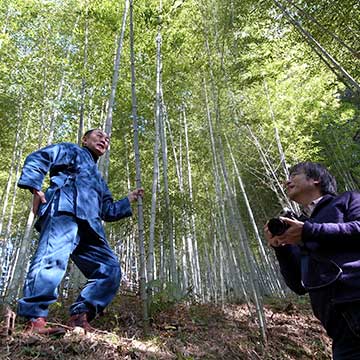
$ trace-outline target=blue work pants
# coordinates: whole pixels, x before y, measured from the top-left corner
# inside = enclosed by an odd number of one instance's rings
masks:
[[[41,219],[41,231],[38,246],[30,266],[24,286],[24,297],[18,301],[18,315],[29,318],[48,317],[48,306],[56,301],[58,296],[58,287],[65,274],[69,258],[70,257],[88,280],[77,299],[71,306],[70,315],[85,312],[89,313],[90,320],[103,310],[111,301],[118,290],[121,278],[121,272],[118,260],[105,239],[101,239],[91,228],[86,221],[78,219],[71,214],[58,212],[52,203],[47,212]]]

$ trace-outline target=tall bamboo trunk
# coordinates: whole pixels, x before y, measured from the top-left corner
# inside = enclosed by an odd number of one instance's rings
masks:
[[[236,175],[243,197],[250,219],[255,235],[262,260],[265,266],[265,271],[270,274],[270,278],[271,284],[276,285],[277,291],[284,297],[284,293],[282,287],[277,276],[277,272],[274,266],[274,264],[268,256],[266,252],[262,241],[259,232],[253,213],[244,185],[231,148],[229,143],[227,140],[227,145],[229,152],[235,171]]]
[[[9,207],[9,199],[11,191],[11,186],[16,187],[16,181],[17,174],[19,167],[19,162],[22,160],[17,156],[19,152],[19,148],[22,147],[23,142],[20,138],[21,133],[22,117],[22,103],[20,100],[20,104],[14,144],[9,173],[4,192],[3,197],[2,195],[3,200],[0,219],[0,237],[2,241],[0,243],[0,272],[2,273],[4,263],[6,256],[6,252],[8,247],[7,234],[6,236],[7,230],[3,235],[3,228],[5,223],[6,217],[7,212],[9,212],[8,205]],[[10,214],[7,218],[11,226],[11,217]],[[16,191],[15,187],[14,194]],[[14,202],[14,197],[12,202]],[[5,283],[5,288],[7,285]]]
[[[184,294],[193,288],[194,280],[194,271],[193,250],[191,238],[188,228],[189,228],[189,217],[181,201],[180,208],[181,206],[181,215],[177,222],[179,222],[180,230],[179,237],[181,237],[181,249],[179,252],[179,259],[181,259],[181,270],[179,275],[181,279],[181,288]],[[174,158],[176,173],[178,181],[179,190],[182,199],[185,196],[182,159],[182,111],[180,111],[179,122],[180,127],[179,142],[179,148],[178,152],[172,132],[170,121],[166,120],[167,129],[168,131]],[[192,279],[191,284],[191,288],[190,285],[190,279]]]
[[[216,153],[218,152],[220,157],[219,165],[220,167],[227,197],[230,213],[230,219],[233,230],[235,228],[240,240],[239,244],[243,251],[246,267],[249,271],[251,278],[249,283],[254,302],[256,307],[256,311],[259,322],[259,326],[263,341],[266,342],[266,328],[265,317],[264,315],[255,272],[252,255],[249,249],[247,238],[240,214],[236,210],[236,206],[230,188],[224,156],[224,151],[220,136],[217,136]],[[217,134],[220,134],[221,125],[220,120],[219,100],[214,78],[212,60],[210,48],[207,37],[206,39],[205,46],[208,57],[210,79],[211,79],[212,96],[213,106],[215,114],[215,123],[217,127]],[[209,122],[209,127],[212,127],[212,121],[210,117]]]
[[[123,14],[121,30],[118,40],[117,45],[117,49],[114,64],[112,82],[110,95],[108,103],[107,114],[105,124],[105,131],[110,137],[112,132],[112,125],[114,102],[115,104],[116,91],[119,77],[120,65],[124,37],[125,33],[127,16],[129,5],[129,0],[125,0],[124,10]],[[110,155],[110,145],[104,156],[100,160],[99,166],[103,176],[103,177],[106,182],[108,178]]]
[[[84,115],[85,109],[86,87],[86,81],[88,61],[88,4],[87,0],[85,0],[85,19],[84,38],[83,61],[83,67],[82,82],[80,94],[80,107],[79,122],[77,142],[80,147],[81,141],[84,131]]]
[[[20,132],[20,128],[22,120],[20,115],[18,119],[15,137],[10,167],[8,177],[4,191],[2,207],[0,219],[0,236],[2,235],[2,231],[8,205],[11,186],[13,181],[13,177],[14,169],[18,160],[17,156],[18,146],[19,148]]]
[[[170,202],[169,188],[168,177],[168,163],[167,148],[166,131],[165,126],[167,113],[164,104],[162,103],[163,120],[160,124],[159,131],[160,129],[160,140],[162,152],[163,180],[165,203],[165,225],[164,229],[167,234],[167,238],[169,246],[170,254],[170,281],[177,285],[176,259],[176,252],[174,236],[173,231],[173,219],[172,210]],[[174,292],[176,287],[177,286],[173,287]]]
[[[188,239],[193,250],[191,261],[193,262],[193,277],[194,287],[197,294],[201,294],[201,284],[200,265],[199,260],[198,247],[196,233],[196,224],[195,215],[192,213],[190,217],[191,238]],[[193,197],[192,174],[191,167],[189,146],[188,133],[188,128],[185,108],[183,105],[182,110],[184,126],[185,145],[186,153],[186,160],[187,168],[188,182],[189,196],[191,204],[193,205]]]
[[[20,171],[21,161],[23,157],[23,146],[19,146],[16,156],[18,160],[16,165],[15,174],[15,180],[13,184],[12,194],[12,199],[10,208],[6,230],[4,237],[5,242],[8,242],[7,241],[11,235],[11,231],[14,209],[15,209],[15,205],[17,190],[17,182],[19,178],[20,174]],[[28,118],[25,128],[24,133],[22,137],[23,138],[22,145],[25,141],[26,138],[27,140],[29,129],[30,121]]]
[[[350,52],[355,58],[359,58],[360,56],[360,52],[357,50],[346,44],[340,37],[317,21],[317,20],[306,11],[295,3],[293,0],[286,0],[288,3],[295,7],[299,14],[303,15],[316,25],[318,28],[322,30],[322,32],[329,35],[335,40],[344,48]]]
[[[130,0],[130,46],[131,68],[131,83],[132,105],[132,112],[134,135],[134,149],[135,155],[136,177],[136,184],[137,188],[142,188],[141,177],[141,169],[139,147],[138,125],[137,112],[136,86],[135,67],[134,40],[133,17],[133,0]],[[144,229],[143,210],[142,199],[140,196],[137,203],[138,209],[138,229],[139,245],[140,277],[140,291],[143,313],[144,332],[147,333],[149,324],[148,312],[146,294],[146,263],[144,239]]]
[[[278,149],[280,160],[281,165],[286,179],[289,177],[289,173],[286,161],[285,156],[279,134],[278,129],[276,125],[275,117],[270,99],[269,93],[266,80],[264,79],[263,83],[264,83],[265,96],[266,95],[270,116],[273,122],[274,126],[275,137]]]
[[[318,41],[303,27],[301,23],[294,18],[289,12],[278,0],[274,0],[274,2],[282,11],[286,17],[290,22],[300,33],[324,62],[337,76],[340,81],[344,82],[347,86],[351,88],[359,94],[360,92],[360,85],[343,67]]]
[[[35,216],[31,210],[29,214],[28,220],[26,224],[25,232],[23,237],[19,236],[20,242],[18,248],[18,252],[13,263],[13,275],[9,278],[9,282],[6,291],[6,301],[9,303],[16,299],[23,284],[25,271],[29,260],[28,255],[27,257],[29,246],[29,239],[31,232],[33,221]],[[20,163],[22,156],[23,148],[21,147],[17,155],[18,157],[18,163],[16,167],[16,179],[14,185],[13,194],[13,198],[10,215],[8,222],[7,228],[6,237],[10,237],[11,233],[12,217],[12,213],[14,209],[15,205],[16,192],[17,188],[17,182],[19,175],[20,167]],[[22,136],[22,143],[24,143],[26,138],[28,137],[28,133],[30,124],[30,120],[28,120],[24,132]]]
[[[149,233],[148,260],[147,266],[148,284],[149,282],[148,290],[149,300],[152,294],[152,282],[154,278],[154,253],[155,231],[156,218],[157,192],[157,187],[159,179],[159,125],[162,120],[161,91],[160,92],[161,84],[162,63],[161,58],[161,33],[159,28],[156,40],[157,47],[156,76],[156,92],[155,115],[155,133],[154,146],[153,167],[152,194],[151,207],[151,213]]]
[[[260,156],[260,159],[263,164],[263,167],[267,176],[268,184],[272,190],[273,190],[277,197],[279,202],[283,207],[287,207],[295,211],[296,209],[295,205],[289,200],[285,193],[284,188],[277,175],[275,170],[263,148],[250,126],[246,127],[255,146]]]

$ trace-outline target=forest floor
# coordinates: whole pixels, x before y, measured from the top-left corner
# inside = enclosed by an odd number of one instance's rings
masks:
[[[22,325],[19,318],[11,336],[1,337],[0,359],[23,360],[31,359],[66,360],[165,359],[189,360],[198,359],[242,359],[246,360],[271,359],[313,359],[320,360],[330,359],[330,343],[321,327],[320,323],[314,318],[308,304],[294,299],[272,300],[265,307],[267,327],[267,341],[265,345],[261,342],[257,322],[245,304],[230,304],[223,307],[207,304],[192,304],[180,303],[158,309],[152,319],[148,335],[144,337],[141,325],[141,305],[137,296],[123,295],[113,302],[103,316],[93,321],[92,325],[104,331],[100,333],[91,333],[85,334],[78,328],[61,337],[25,336],[22,332]],[[51,309],[51,320],[60,323],[65,317],[65,309],[59,305]]]

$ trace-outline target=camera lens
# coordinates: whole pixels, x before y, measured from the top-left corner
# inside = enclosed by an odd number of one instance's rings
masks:
[[[282,220],[278,218],[272,218],[274,219],[270,219],[267,225],[269,230],[273,236],[275,236],[282,235],[289,227],[289,225],[285,222]]]

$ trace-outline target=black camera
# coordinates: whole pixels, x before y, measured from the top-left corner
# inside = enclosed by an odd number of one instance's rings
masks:
[[[282,220],[278,217],[269,220],[267,225],[268,229],[271,233],[273,236],[277,236],[281,235],[290,227],[286,222]],[[285,208],[280,212],[279,216],[284,217],[291,219],[297,219],[297,217],[295,213],[289,209]]]

